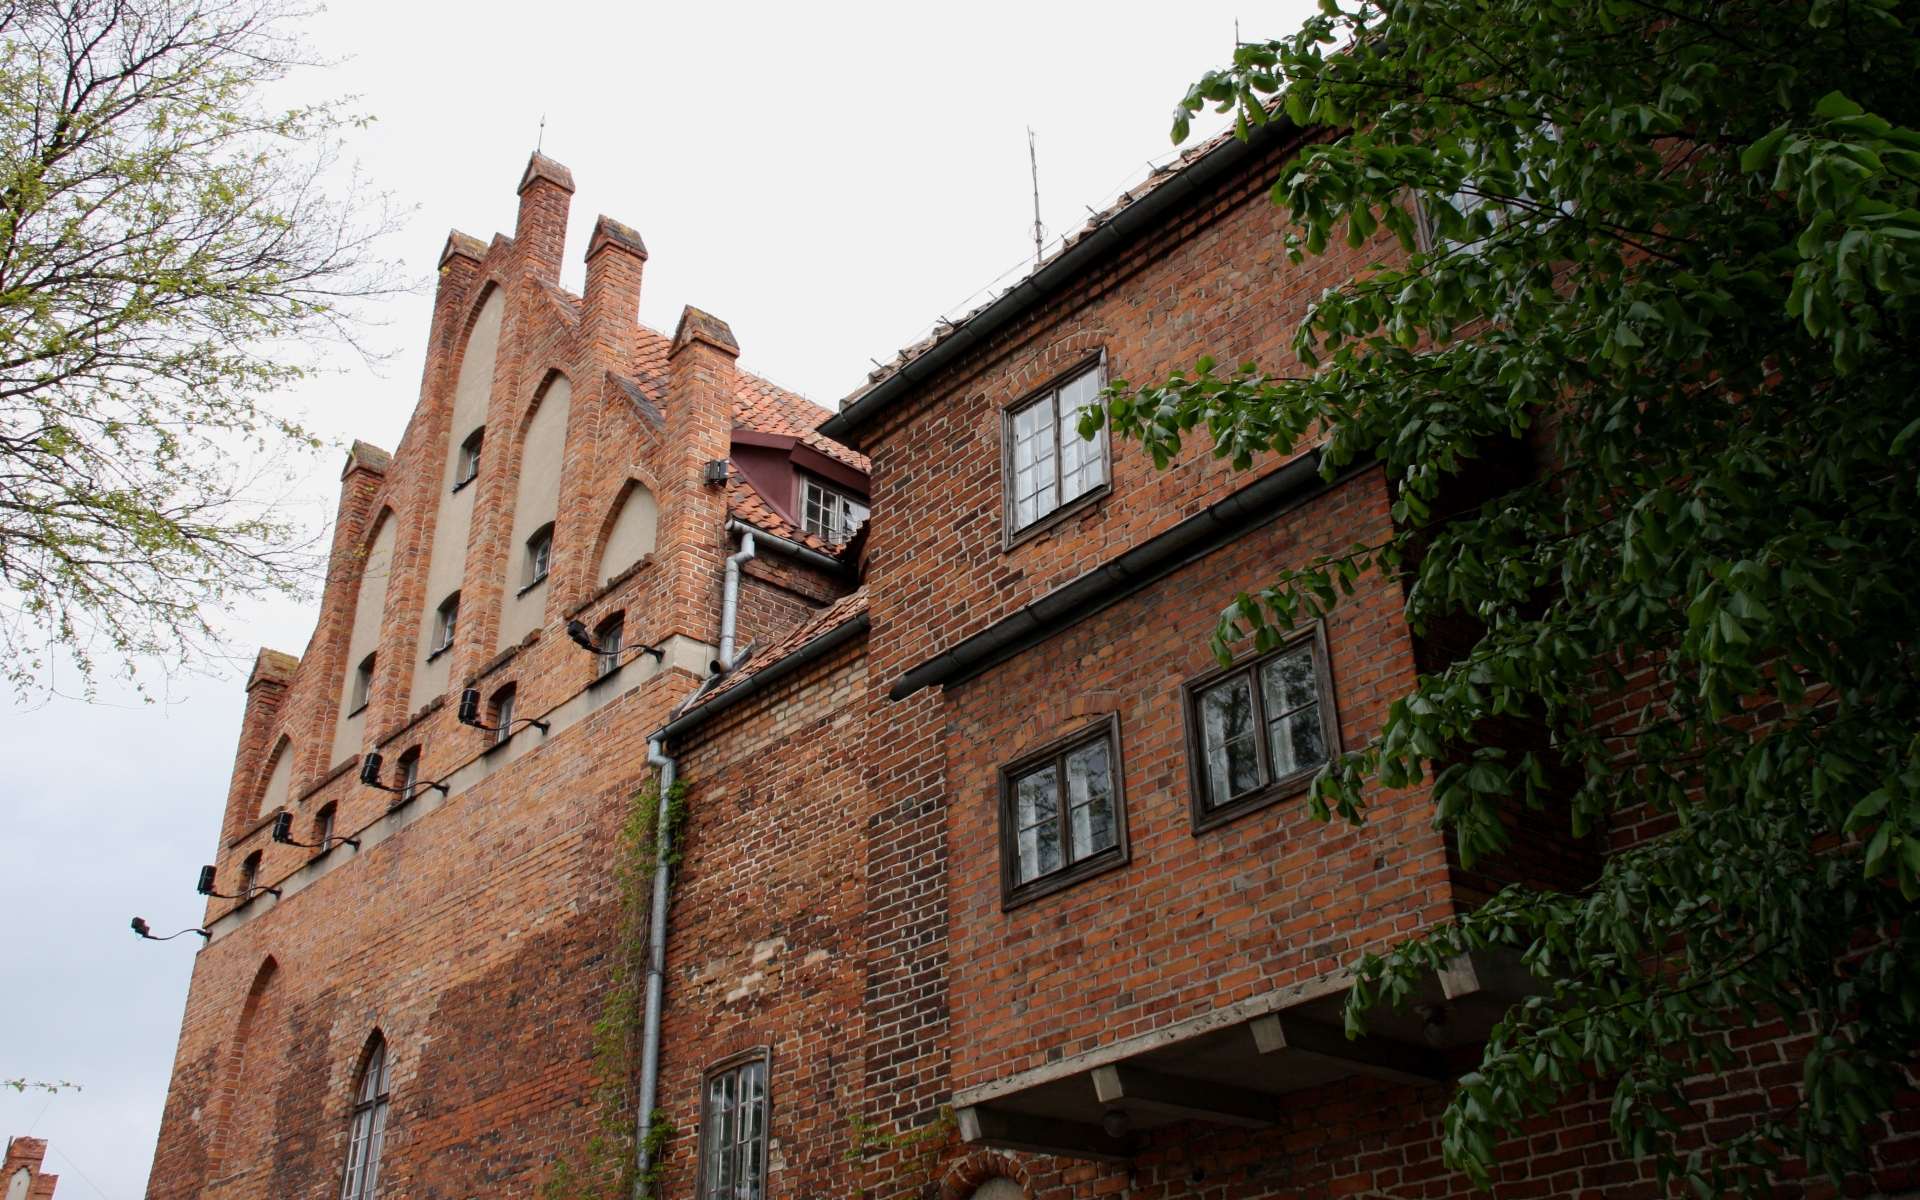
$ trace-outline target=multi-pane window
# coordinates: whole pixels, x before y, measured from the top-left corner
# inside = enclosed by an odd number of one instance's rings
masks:
[[[1089,441],[1081,437],[1077,427],[1082,413],[1095,402],[1101,389],[1101,369],[1095,365],[1011,412],[1007,420],[1010,525],[1015,532],[1032,525],[1076,499],[1091,492],[1106,482],[1105,430]]]
[[[836,545],[847,543],[869,516],[869,508],[859,500],[812,479],[803,477],[803,526],[806,531]]]
[[[341,1200],[372,1200],[376,1189],[389,1102],[388,1089],[388,1062],[383,1039],[377,1034],[356,1086],[351,1117],[346,1175]]]
[[[368,704],[376,660],[376,654],[368,654],[357,667],[352,685],[349,715],[356,714],[365,708]]]
[[[1123,847],[1123,824],[1115,732],[1110,721],[1091,734],[1074,738],[1024,759],[1002,772],[1003,849],[1007,895],[1079,876],[1081,868],[1101,868],[1120,859]]]
[[[624,613],[616,613],[604,620],[596,629],[595,643],[599,648],[597,663],[597,674],[601,677],[608,675],[619,666],[624,634]]]
[[[1323,650],[1317,637],[1299,641],[1275,653],[1251,661],[1190,689],[1190,719],[1198,772],[1196,816],[1201,818],[1273,795],[1288,784],[1303,783],[1326,761],[1336,737]]]
[[[457,490],[476,479],[479,469],[484,439],[484,427],[473,431],[462,444],[456,469],[456,479],[453,490]]]
[[[448,650],[452,645],[457,627],[460,593],[456,591],[442,602],[437,610],[433,638],[429,655],[430,658]]]
[[[553,542],[553,526],[551,522],[538,530],[527,540],[522,592],[547,579],[550,570]]]
[[[703,1179],[701,1189],[702,1200],[760,1200],[763,1193],[767,1112],[767,1064],[764,1058],[755,1058],[709,1075],[707,1080],[702,1135]]]

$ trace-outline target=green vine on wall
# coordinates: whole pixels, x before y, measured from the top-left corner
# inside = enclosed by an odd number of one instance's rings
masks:
[[[856,1113],[848,1119],[854,1142],[841,1156],[843,1161],[855,1162],[890,1151],[900,1151],[906,1166],[901,1177],[919,1184],[922,1189],[933,1181],[942,1153],[957,1126],[957,1117],[951,1107],[942,1106],[936,1119],[921,1128],[904,1132],[891,1132]],[[856,1186],[853,1193],[855,1200],[864,1200],[865,1190]]]
[[[598,1129],[583,1147],[578,1167],[567,1155],[558,1155],[539,1193],[543,1200],[626,1200],[636,1184],[631,1085],[643,1009],[642,1000],[653,883],[659,862],[660,794],[657,778],[633,793],[618,832],[613,873],[619,896],[614,958],[609,989],[594,1030],[594,1105],[598,1112]],[[650,1168],[645,1182],[647,1194],[657,1195],[674,1126],[666,1114],[657,1109],[652,1113],[647,1134]],[[665,828],[669,849],[664,861],[670,869],[681,861],[678,835],[687,814],[684,778],[668,789]]]

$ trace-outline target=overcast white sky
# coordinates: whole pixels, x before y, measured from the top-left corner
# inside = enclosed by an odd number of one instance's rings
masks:
[[[1223,1],[1075,3],[987,0],[964,4],[417,3],[412,0],[336,0],[308,25],[316,49],[346,62],[298,88],[359,97],[379,121],[349,146],[373,180],[418,211],[388,250],[424,283],[450,227],[484,238],[513,228],[516,184],[545,115],[545,152],[571,167],[577,183],[564,284],[579,290],[585,237],[602,211],[640,230],[649,247],[641,317],[667,332],[691,302],[731,322],[744,366],[830,407],[941,315],[970,307],[1032,258],[1026,128],[1037,130],[1043,218],[1055,233],[1070,230],[1169,152],[1168,115],[1189,82],[1230,55],[1236,16],[1248,39],[1289,33],[1312,6],[1305,0],[1251,7]],[[0,1078],[72,1079],[86,1090],[54,1096],[0,1090],[0,1134],[49,1137],[62,1200],[143,1196],[197,939],[142,943],[126,927],[137,913],[165,932],[197,924],[202,910],[192,882],[215,843],[243,697],[244,666],[223,679],[191,678],[157,690],[163,704],[54,702],[0,714],[0,963]],[[392,305],[374,339],[396,351],[386,366],[312,380],[289,399],[323,435],[393,447],[416,400],[430,304],[427,292]],[[292,604],[250,609],[232,625],[246,660],[260,644],[301,653],[314,613]],[[303,506],[317,525],[333,512],[339,457],[332,449],[311,462]]]

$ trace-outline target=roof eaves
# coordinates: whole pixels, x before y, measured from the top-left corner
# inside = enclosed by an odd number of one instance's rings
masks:
[[[1235,167],[1274,138],[1293,135],[1298,129],[1284,113],[1264,125],[1254,126],[1245,142],[1233,136],[1178,170],[1142,197],[1126,205],[995,300],[959,322],[949,334],[843,405],[840,411],[817,427],[822,435],[852,445],[856,430],[1020,315],[1042,302],[1110,251],[1149,230],[1160,217]]]

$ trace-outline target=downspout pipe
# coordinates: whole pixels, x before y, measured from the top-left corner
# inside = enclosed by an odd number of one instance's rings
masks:
[[[730,519],[726,526],[729,531],[743,538],[757,538],[759,543],[767,549],[838,576],[847,574],[849,564],[801,544],[760,530],[737,519]]]
[[[725,568],[718,659],[720,673],[731,671],[734,665],[734,655],[741,565],[756,557],[756,530],[735,521],[729,521],[726,528],[741,535],[741,550],[725,559]]]
[[[670,806],[678,763],[663,753],[662,737],[656,736],[648,740],[648,763],[658,770],[659,802],[655,830],[655,857],[652,886],[649,939],[644,995],[644,1016],[636,1135],[637,1155],[633,1200],[648,1200],[648,1175],[652,1168],[651,1119],[657,1105],[667,929],[671,843]]]

